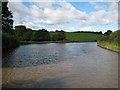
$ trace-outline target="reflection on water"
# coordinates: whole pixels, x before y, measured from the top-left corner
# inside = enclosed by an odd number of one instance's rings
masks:
[[[61,43],[63,44],[57,43],[50,43],[48,44],[35,44],[23,45],[18,48],[12,52],[9,53],[3,57],[3,86],[6,87],[19,87],[24,88],[22,87],[31,88],[65,88],[63,87],[73,88],[77,87],[82,88],[117,88],[118,86],[118,55],[117,53],[106,50],[99,47],[97,47],[96,43]]]

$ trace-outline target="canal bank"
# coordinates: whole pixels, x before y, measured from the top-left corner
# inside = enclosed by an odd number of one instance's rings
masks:
[[[98,46],[103,48],[106,49],[107,49],[114,52],[119,53],[120,53],[120,48],[118,43],[116,43],[116,44],[105,41],[98,41],[97,44]]]
[[[106,49],[119,53],[120,53],[120,30],[116,30],[118,31],[113,32],[109,35],[108,36],[105,40],[99,41],[97,42],[98,46],[99,46]]]

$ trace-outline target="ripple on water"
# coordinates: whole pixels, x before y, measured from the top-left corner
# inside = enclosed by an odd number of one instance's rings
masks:
[[[51,44],[39,44],[23,45],[18,48],[14,51],[7,55],[3,59],[3,66],[8,68],[3,68],[3,81],[8,83],[7,84],[11,86],[12,84],[14,88],[15,87],[25,87],[29,88],[34,87],[59,87],[57,88],[65,87],[72,88],[76,87],[81,88],[116,88],[118,85],[118,69],[117,54],[113,52],[97,47],[96,43],[75,43],[57,44],[53,43]],[[15,68],[10,68],[13,67]],[[19,67],[21,68],[16,68]]]

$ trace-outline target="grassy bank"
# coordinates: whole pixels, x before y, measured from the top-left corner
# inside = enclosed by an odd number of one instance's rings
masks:
[[[99,46],[106,49],[120,53],[120,48],[118,43],[116,43],[105,41],[99,41],[97,42],[98,46]]]
[[[103,41],[98,41],[97,43],[99,44],[97,45],[106,49],[108,49],[112,51],[114,51],[120,53],[120,45],[119,47],[120,43],[120,39],[119,34],[120,36],[120,30],[116,31],[111,34],[110,35],[107,39]]]

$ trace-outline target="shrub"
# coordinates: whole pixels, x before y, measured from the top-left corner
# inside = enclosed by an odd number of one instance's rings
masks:
[[[2,33],[2,49],[3,53],[16,47],[20,44],[19,43],[16,38],[12,35],[8,33]]]

